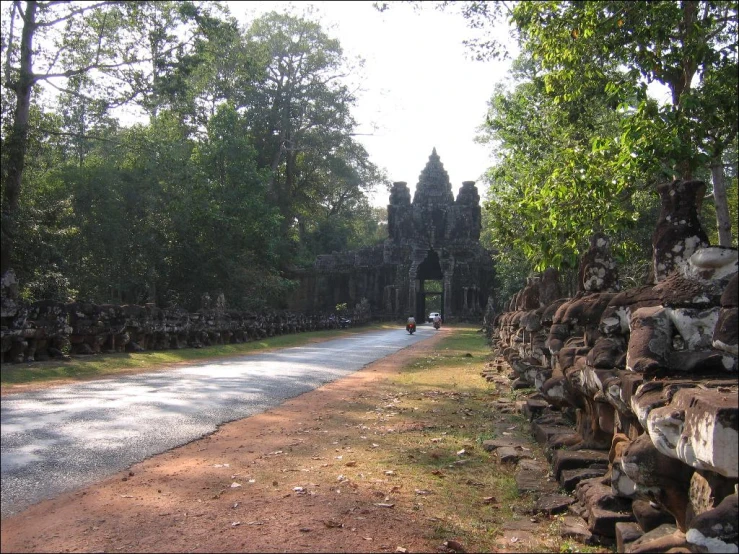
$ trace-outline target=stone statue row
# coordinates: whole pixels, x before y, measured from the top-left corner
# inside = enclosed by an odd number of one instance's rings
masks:
[[[346,327],[341,318],[329,313],[305,314],[286,311],[267,311],[260,313],[234,311],[225,309],[225,299],[218,298],[215,302],[204,302],[204,308],[193,313],[180,309],[161,309],[152,304],[140,305],[118,305],[77,302],[65,303],[42,301],[28,304],[15,300],[12,294],[3,295],[1,341],[2,363],[16,363],[38,361],[79,355],[202,347],[221,344],[237,344],[286,334]],[[365,304],[358,304],[354,312],[349,314],[353,324],[363,324],[371,319]],[[6,275],[6,289],[12,288],[12,275]]]
[[[545,445],[560,480],[563,468],[597,468],[608,451],[608,465],[597,478],[584,470],[575,490],[579,507],[592,532],[606,541],[615,539],[621,552],[737,552],[739,529],[737,518],[739,383],[737,375],[737,250],[710,246],[698,218],[696,205],[705,186],[699,181],[675,181],[658,188],[663,206],[653,238],[653,283],[620,291],[617,269],[606,236],[595,235],[580,262],[577,293],[571,298],[561,298],[556,271],[550,270],[529,279],[527,286],[513,297],[506,311],[495,318],[492,337],[495,348],[513,369],[514,387],[532,387],[537,391],[524,406],[534,433]]]

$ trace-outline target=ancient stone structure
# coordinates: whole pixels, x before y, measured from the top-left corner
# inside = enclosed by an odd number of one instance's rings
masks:
[[[739,538],[737,511],[739,412],[739,379],[737,375],[737,292],[738,258],[736,249],[710,246],[697,217],[697,204],[705,185],[696,181],[678,181],[658,187],[663,207],[653,237],[653,283],[620,292],[616,271],[605,236],[592,237],[589,250],[581,260],[577,295],[572,298],[544,299],[542,280],[536,276],[511,300],[508,311],[498,316],[493,338],[498,352],[513,370],[514,385],[537,389],[522,408],[532,421],[532,432],[549,450],[556,479],[579,499],[570,509],[585,519],[594,537],[615,541],[620,552],[738,552]]]
[[[480,197],[473,181],[464,182],[455,201],[448,175],[434,149],[425,168],[421,172],[413,200],[406,182],[395,182],[391,190],[388,208],[388,222],[389,238],[381,245],[356,251],[319,256],[313,269],[296,275],[301,281],[301,287],[288,304],[291,309],[307,312],[318,309],[329,310],[339,302],[352,306],[366,297],[374,314],[403,319],[410,314],[425,320],[427,299],[431,295],[441,296],[441,316],[447,321],[458,319],[482,320],[493,275],[493,265],[489,254],[479,243],[481,224]],[[428,290],[430,281],[441,282],[440,290]]]
[[[178,309],[161,309],[152,304],[144,305],[100,305],[83,302],[64,303],[45,301],[26,304],[14,298],[14,275],[11,269],[2,283],[2,306],[0,334],[0,360],[3,364],[42,361],[52,358],[65,359],[72,355],[79,355],[202,347],[211,345],[243,343],[277,335],[341,327],[340,322],[333,314],[325,313],[309,315],[285,311],[274,311],[258,313],[232,311],[225,308],[225,298],[220,294],[213,303],[209,297],[203,299],[203,309],[193,313]],[[361,304],[348,314],[354,325],[369,322],[371,313]]]

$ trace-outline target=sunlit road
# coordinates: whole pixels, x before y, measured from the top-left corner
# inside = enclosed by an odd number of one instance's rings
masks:
[[[219,424],[260,413],[290,398],[352,373],[372,362],[429,337],[436,331],[424,324],[413,337],[402,329],[375,331],[315,344],[189,366],[182,368],[74,384],[3,397],[0,413],[1,507],[3,517],[16,513],[33,503],[99,480],[142,460],[213,432]]]

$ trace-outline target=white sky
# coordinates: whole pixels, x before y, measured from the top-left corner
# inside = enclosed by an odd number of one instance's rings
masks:
[[[475,143],[476,128],[484,121],[487,105],[496,83],[506,78],[510,62],[481,62],[472,60],[461,41],[474,37],[473,32],[459,13],[437,11],[427,4],[422,11],[401,3],[393,3],[387,12],[381,13],[374,9],[371,1],[333,1],[329,2],[226,2],[233,15],[243,24],[270,10],[281,12],[287,10],[300,16],[310,3],[316,10],[309,18],[319,21],[328,35],[339,40],[347,58],[363,57],[366,62],[361,75],[362,90],[353,113],[359,125],[357,131],[372,135],[355,137],[366,147],[372,162],[386,170],[390,181],[407,181],[412,194],[434,146],[449,176],[455,196],[463,181],[478,180],[491,164],[490,148]],[[383,188],[372,197],[372,204],[383,206],[388,203],[388,193]],[[507,36],[507,29],[501,29],[501,36]],[[484,194],[483,187],[478,183],[479,193]]]

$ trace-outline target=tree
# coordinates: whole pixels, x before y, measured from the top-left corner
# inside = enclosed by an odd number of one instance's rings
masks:
[[[590,235],[596,230],[612,234],[621,232],[637,221],[640,212],[630,199],[644,184],[644,176],[635,172],[625,175],[623,169],[613,162],[614,148],[608,137],[618,136],[622,115],[611,109],[606,99],[595,90],[582,103],[556,102],[546,91],[544,80],[535,63],[525,58],[514,64],[514,74],[520,81],[511,92],[500,86],[490,101],[488,115],[477,140],[494,145],[498,160],[485,177],[489,183],[486,206],[488,214],[495,214],[486,221],[488,243],[500,253],[517,248],[539,272],[549,266],[561,269],[576,267],[578,254],[587,246]],[[617,245],[625,250],[633,247],[632,241],[624,240]]]
[[[633,2],[604,0],[588,2],[524,2],[517,4],[512,11],[512,20],[520,31],[525,50],[542,63],[548,90],[563,100],[582,99],[583,86],[591,81],[610,81],[604,92],[621,103],[635,96],[641,103],[631,115],[621,142],[623,160],[647,142],[658,143],[662,150],[657,152],[665,173],[674,178],[691,179],[698,167],[714,166],[714,198],[717,210],[721,244],[731,245],[731,230],[723,182],[723,152],[736,135],[739,113],[736,94],[739,70],[737,63],[737,3],[690,0],[657,2]],[[670,90],[670,102],[653,109],[647,96],[647,86],[656,80]],[[605,75],[604,70],[615,66],[623,68],[618,74]]]
[[[147,55],[140,47],[141,31],[147,24],[145,15],[158,11],[162,13],[172,9],[172,2],[102,2],[81,4],[63,2],[15,1],[8,4],[8,19],[7,34],[2,43],[4,62],[2,87],[14,95],[14,106],[11,122],[3,131],[2,212],[2,258],[0,274],[9,269],[12,260],[15,229],[30,133],[30,117],[32,106],[39,103],[39,83],[44,82],[60,90],[71,91],[90,101],[90,93],[107,106],[121,105],[150,88],[150,75],[141,66],[149,61],[160,65],[163,60],[182,53],[182,45],[192,40],[194,30],[180,38],[170,41],[163,50],[157,50],[156,55]],[[177,8],[186,19],[198,12],[195,5],[186,1]],[[90,75],[95,75],[95,86],[81,91],[80,86],[91,83]],[[68,80],[72,81],[72,89],[65,88]],[[163,28],[159,26],[155,30],[162,33]],[[16,20],[21,30],[16,29]]]
[[[294,16],[272,12],[256,20],[247,30],[246,39],[251,58],[264,60],[262,78],[255,87],[246,90],[240,103],[251,116],[251,128],[261,166],[271,170],[270,200],[279,208],[282,219],[282,233],[297,243],[301,232],[310,227],[313,214],[326,209],[337,213],[347,209],[383,178],[369,161],[366,151],[351,138],[356,124],[349,111],[356,100],[345,82],[349,69],[338,41],[328,37],[317,23]],[[292,254],[286,252],[282,257],[287,258]]]

